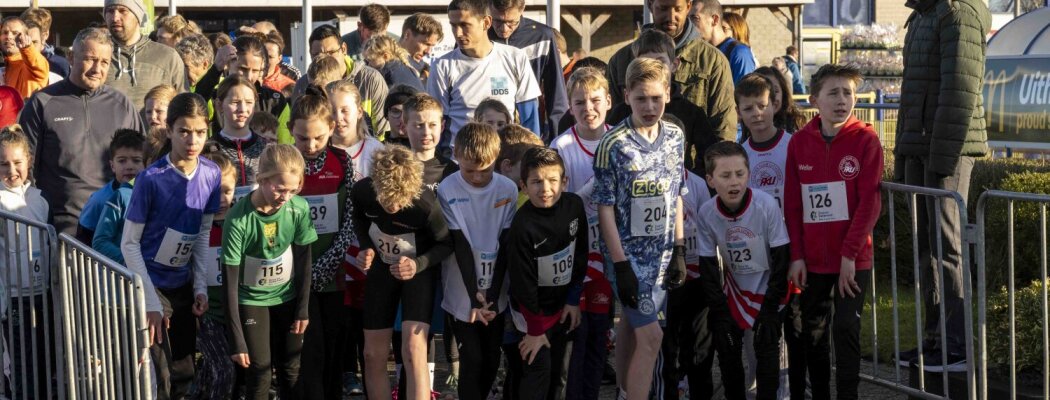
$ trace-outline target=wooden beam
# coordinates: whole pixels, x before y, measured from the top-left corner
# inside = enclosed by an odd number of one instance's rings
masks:
[[[592,22],[591,29],[591,33],[593,34],[611,18],[611,13],[602,13]]]
[[[575,31],[582,36],[584,32],[584,28],[579,19],[577,19],[575,15],[570,12],[563,12],[562,17],[569,26]]]
[[[581,46],[588,55],[591,51],[591,39],[593,33],[591,29],[592,17],[590,10],[586,8],[582,10],[581,19],[581,27],[585,28],[581,32]]]

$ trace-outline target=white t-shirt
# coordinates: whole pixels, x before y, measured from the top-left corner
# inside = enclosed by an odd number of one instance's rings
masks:
[[[538,98],[542,94],[526,53],[517,48],[493,42],[493,47],[489,54],[482,58],[473,58],[465,55],[457,48],[434,61],[431,66],[431,71],[427,83],[427,92],[441,103],[446,115],[450,120],[451,139],[453,144],[457,132],[472,119],[475,108],[485,99],[494,98],[503,103],[508,109],[513,111],[518,103]]]
[[[438,187],[437,193],[449,230],[460,230],[468,241],[473,251],[474,267],[478,290],[487,290],[494,280],[493,272],[498,251],[500,234],[511,225],[516,209],[517,187],[510,179],[498,174],[493,174],[493,179],[485,188],[478,188],[465,181],[460,172],[456,172],[442,181]],[[452,254],[443,263],[442,281],[444,294],[441,307],[460,321],[468,321],[473,293],[468,295],[456,256]],[[509,279],[505,277],[494,311],[501,312],[508,306],[508,295]]]
[[[783,202],[785,178],[785,168],[788,146],[792,135],[783,131],[778,132],[779,137],[769,148],[756,148],[750,137],[743,146],[748,155],[750,174],[749,187],[763,191],[774,197],[780,209],[783,210]]]
[[[590,275],[596,273],[600,274],[604,273],[604,259],[599,247],[600,233],[598,229],[598,221],[597,206],[591,200],[594,173],[593,166],[594,152],[601,140],[587,140],[580,137],[574,125],[552,140],[550,147],[558,152],[563,161],[568,180],[565,191],[579,195],[584,202],[588,225],[588,236],[589,244],[588,261],[589,271],[583,282],[588,282],[592,279]],[[605,127],[607,131],[611,128],[607,124]]]
[[[721,254],[725,277],[724,289],[730,313],[744,329],[750,328],[761,309],[771,270],[771,248],[785,245],[790,242],[781,212],[774,198],[761,190],[751,190],[750,200],[736,216],[729,215],[718,203],[717,197],[701,205],[698,213],[700,257],[714,257]]]
[[[372,155],[378,150],[383,148],[384,144],[374,137],[368,136],[363,140],[359,141],[355,144],[345,149],[344,149],[351,159],[352,164],[354,171],[354,182],[358,181],[370,176]]]
[[[682,196],[684,212],[684,236],[686,244],[687,281],[699,277],[699,244],[700,240],[697,220],[699,207],[711,199],[710,191],[704,179],[687,169],[684,178],[684,183],[689,192]]]

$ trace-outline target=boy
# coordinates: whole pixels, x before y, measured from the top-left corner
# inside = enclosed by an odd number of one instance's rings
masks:
[[[448,138],[442,138],[442,150],[454,141],[455,134],[468,122],[473,119],[474,110],[481,101],[491,97],[498,99],[509,109],[517,109],[522,125],[537,135],[540,131],[538,99],[541,93],[525,51],[510,46],[492,42],[487,35],[493,22],[488,10],[488,0],[452,0],[448,7],[449,20],[458,45],[455,49],[433,62],[427,84],[427,93],[439,100],[449,119]]]
[[[516,351],[507,354],[510,367],[520,378],[516,393],[504,393],[519,400],[552,398],[553,378],[560,377],[568,333],[578,326],[580,316],[578,304],[587,266],[588,236],[583,202],[578,195],[562,192],[567,179],[561,158],[554,150],[538,147],[527,151],[523,159],[520,179],[530,200],[518,210],[511,227],[504,256],[511,279],[510,287],[514,322],[518,330],[525,333]]]
[[[810,102],[817,107],[819,115],[794,135],[788,146],[785,189],[785,218],[791,240],[791,263],[789,276],[794,284],[803,290],[800,300],[805,350],[814,399],[829,399],[830,357],[828,323],[832,323],[835,337],[836,387],[839,398],[856,398],[859,380],[861,315],[865,290],[870,284],[873,253],[871,234],[881,210],[880,182],[883,170],[883,152],[878,136],[871,127],[850,114],[856,102],[855,91],[862,77],[854,67],[824,64],[812,77]]]
[[[685,143],[685,159],[686,167],[700,176],[704,176],[702,156],[707,146],[727,138],[720,138],[712,127],[705,110],[699,107],[685,97],[678,82],[672,81],[670,99],[666,105],[665,114],[670,114],[675,116],[683,122],[679,127],[683,130]],[[652,58],[662,61],[670,70],[672,77],[682,61],[675,54],[675,42],[668,34],[657,29],[649,29],[642,32],[637,40],[631,44],[632,54],[637,58]],[[625,102],[612,109],[607,118],[607,122],[614,124],[619,123],[631,113],[631,107]]]
[[[528,201],[528,197],[524,192],[520,184],[520,163],[526,151],[533,147],[543,147],[543,142],[539,137],[521,126],[517,124],[510,124],[499,130],[499,135],[501,139],[501,147],[499,155],[496,162],[496,172],[513,180],[519,183],[519,194],[517,200],[517,208],[519,208]]]
[[[747,188],[749,175],[747,154],[740,145],[732,142],[720,142],[710,147],[704,155],[708,171],[707,180],[716,190],[718,196],[703,204],[697,212],[699,255],[702,282],[709,309],[709,323],[712,328],[714,346],[718,350],[722,374],[734,377],[726,387],[726,398],[744,399],[743,368],[741,362],[743,330],[752,329],[754,333],[754,360],[749,356],[749,365],[756,365],[758,399],[776,399],[779,382],[779,347],[781,323],[779,309],[787,291],[786,273],[789,251],[789,239],[776,200],[764,192]],[[716,277],[722,276],[719,266],[719,254],[724,265],[724,292]]]
[[[145,168],[144,156],[145,144],[145,138],[140,132],[129,129],[118,129],[114,134],[109,146],[109,166],[115,177],[110,182],[91,195],[84,207],[79,220],[76,236],[82,243],[92,243],[93,238],[102,213],[106,203],[120,187],[135,178],[139,172]],[[119,238],[116,249],[119,254]]]
[[[252,115],[249,125],[251,131],[267,139],[271,142],[277,143],[277,134],[276,134],[279,122],[272,114],[264,112],[257,112]]]
[[[632,400],[648,399],[654,364],[661,347],[662,332],[657,317],[665,310],[665,286],[673,287],[681,284],[686,274],[684,237],[682,220],[683,164],[683,134],[678,127],[661,121],[666,103],[670,96],[670,71],[663,62],[649,58],[640,58],[631,62],[627,71],[627,86],[624,93],[633,114],[604,136],[597,149],[594,165],[595,182],[592,198],[597,205],[606,273],[610,276],[622,304],[624,316],[617,327],[616,363],[620,396]]]
[[[479,123],[468,123],[456,136],[455,154],[461,169],[442,181],[436,191],[448,225],[454,249],[454,255],[445,261],[442,276],[444,298],[441,305],[451,316],[451,325],[446,327],[453,331],[459,345],[460,369],[458,391],[461,400],[482,400],[487,398],[499,368],[504,322],[502,313],[507,305],[507,290],[503,284],[506,271],[506,258],[498,258],[497,253],[503,248],[516,209],[514,201],[517,195],[517,187],[509,178],[493,173],[499,150],[499,139],[494,129],[488,125]]]
[[[788,145],[792,135],[774,126],[774,116],[776,112],[772,90],[774,83],[764,76],[756,73],[751,73],[742,78],[736,86],[735,97],[739,119],[751,133],[750,137],[744,142],[743,146],[748,155],[751,180],[748,187],[761,190],[777,199],[778,207],[783,208],[784,170]]]
[[[582,319],[573,339],[572,353],[566,381],[566,399],[596,399],[607,354],[607,332],[609,328],[609,312],[613,290],[603,272],[603,262],[598,243],[599,238],[597,209],[590,200],[594,175],[593,165],[594,153],[601,139],[610,127],[605,122],[605,115],[611,107],[608,85],[602,71],[592,68],[581,68],[572,74],[567,84],[569,96],[570,112],[577,122],[553,141],[550,146],[558,152],[564,161],[568,180],[565,191],[579,195],[584,201],[587,216],[588,248],[588,267],[584,282],[583,297],[580,304]]]

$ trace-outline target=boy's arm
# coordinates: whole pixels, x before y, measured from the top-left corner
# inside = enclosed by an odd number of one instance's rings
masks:
[[[728,318],[728,312],[726,304],[726,296],[721,285],[722,275],[717,254],[717,247],[716,233],[703,217],[697,217],[697,222],[700,280],[703,293],[709,307],[718,314],[725,310],[727,315],[720,315]]]
[[[293,259],[294,277],[297,294],[296,300],[297,302],[296,309],[295,320],[309,320],[308,310],[311,282],[310,266],[312,265],[312,255],[309,245],[301,245],[292,243]]]
[[[203,295],[207,299],[207,282],[206,278],[207,270],[206,261],[210,257],[208,253],[209,249],[211,228],[214,216],[214,214],[204,214],[202,218],[199,232],[196,238],[193,249],[193,286],[195,296]]]
[[[540,128],[540,122],[538,106],[538,98],[527,100],[516,104],[516,109],[519,115],[521,125],[538,135],[542,135]]]
[[[861,170],[856,180],[856,195],[858,199],[857,207],[851,218],[850,224],[843,242],[840,255],[849,259],[856,260],[860,251],[868,242],[881,211],[881,195],[880,186],[883,170],[883,151],[876,135],[867,135],[864,151],[861,162]],[[796,241],[792,236],[792,242]]]
[[[498,255],[496,260],[495,267],[493,274],[492,283],[486,294],[486,300],[491,301],[495,301],[499,298],[501,290],[508,267],[506,258]],[[508,244],[509,231],[509,227],[501,232],[499,240],[499,249],[503,249]]]
[[[787,294],[788,266],[790,255],[790,243],[770,248],[771,259],[770,260],[770,273],[767,290],[762,305],[761,312],[765,312],[774,313],[778,312],[780,304]]]
[[[450,237],[446,222],[440,208],[436,206],[430,208],[428,216],[428,228],[433,236],[435,243],[428,251],[416,257],[416,274],[430,267],[439,263],[448,257],[452,252],[452,245],[450,242]]]
[[[470,301],[471,308],[481,308],[481,304],[477,299],[475,295],[478,291],[477,276],[474,266],[475,261],[470,243],[461,230],[450,230],[451,238],[454,248],[454,255],[458,264],[461,276],[465,286],[467,295]],[[491,299],[486,295],[486,300]]]
[[[606,245],[612,262],[618,262],[627,261],[625,253],[623,249],[620,236],[618,232],[615,220],[615,210],[613,206],[609,205],[599,205],[598,207],[600,236]]]
[[[92,240],[92,248],[122,265],[126,265],[120,246],[121,241],[120,234],[122,230],[123,216],[120,210],[122,207],[112,202],[118,199],[119,194],[115,193],[113,198],[103,205],[101,215]]]
[[[356,234],[359,246],[362,251],[366,249],[374,249],[374,245],[368,232],[372,222],[366,215],[361,205],[368,201],[376,202],[374,195],[365,185],[370,184],[370,181],[360,181],[355,183],[351,192],[355,206],[352,211],[353,228]],[[366,199],[370,193],[373,199]]]
[[[512,230],[505,249],[501,249],[500,254],[506,258],[507,267],[510,272],[510,295],[518,306],[518,310],[523,316],[526,323],[528,335],[537,336],[544,334],[542,317],[538,296],[538,274],[534,256],[529,251],[532,245],[527,239],[523,232],[516,232]]]

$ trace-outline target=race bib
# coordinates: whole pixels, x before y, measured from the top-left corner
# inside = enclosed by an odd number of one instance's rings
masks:
[[[723,252],[723,259],[726,263],[727,267],[735,274],[747,274],[760,273],[769,269],[766,245],[763,237],[760,236],[744,240],[729,242],[725,244],[725,249]]]
[[[205,263],[205,278],[207,285],[212,287],[217,286],[221,286],[223,283],[223,279],[220,260],[221,256],[221,247],[208,247],[208,257]]]
[[[543,287],[562,286],[570,283],[573,268],[575,243],[575,239],[569,246],[553,254],[537,258],[538,278],[538,286]]]
[[[780,186],[765,186],[760,189],[771,196],[775,199],[780,209],[783,210],[783,188]]]
[[[648,197],[631,198],[631,235],[635,237],[650,236],[660,236],[666,234],[669,226],[666,196],[654,196]]]
[[[689,223],[688,221],[684,224],[685,230],[685,235],[684,239],[686,250],[685,259],[687,264],[699,264],[699,230],[695,223]]]
[[[339,227],[338,194],[329,194],[325,195],[303,196],[309,206],[310,217],[315,227],[317,234],[327,234],[337,232]]]
[[[494,271],[494,267],[497,257],[498,252],[488,252],[476,250],[473,250],[473,254],[475,263],[475,267],[477,278],[477,286],[478,290],[487,290],[492,286]]]
[[[600,237],[600,233],[597,214],[587,218],[588,227],[589,252],[594,253],[600,253],[599,244]]]
[[[414,233],[408,233],[397,235],[390,235],[382,232],[374,222],[369,229],[369,234],[383,262],[390,265],[396,265],[402,256],[412,258],[416,257],[416,243]]]
[[[803,216],[803,223],[819,223],[839,221],[844,221],[849,219],[847,196],[844,181],[813,184],[802,184],[802,199],[804,211]]]
[[[252,184],[254,185],[240,186],[235,187],[234,192],[234,198],[231,204],[235,204],[242,198],[250,194],[254,190],[259,186],[256,184]]]
[[[193,245],[197,238],[197,234],[191,235],[182,233],[173,229],[168,228],[165,233],[160,246],[154,258],[155,262],[169,267],[178,268],[184,267],[189,261],[192,256]]]
[[[293,255],[290,247],[280,256],[273,259],[261,259],[245,255],[244,267],[245,271],[245,285],[253,287],[272,287],[281,285],[290,281],[292,275],[293,263]]]

